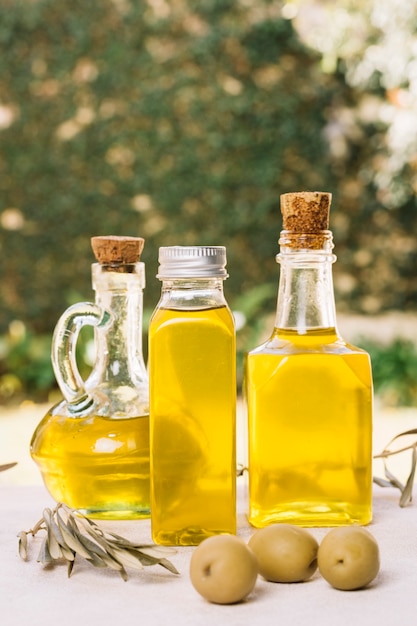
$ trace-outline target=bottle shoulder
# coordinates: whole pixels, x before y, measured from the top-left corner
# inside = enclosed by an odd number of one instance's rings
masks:
[[[352,344],[345,341],[340,335],[335,328],[322,328],[315,330],[309,330],[304,333],[295,330],[281,329],[275,328],[268,340],[252,350],[248,352],[248,355],[271,354],[283,355],[296,354],[333,354],[337,355],[358,354],[369,356],[366,351]]]
[[[160,299],[156,307],[156,312],[159,309],[186,310],[213,309],[223,307],[229,307],[224,295],[222,283],[216,281],[214,285],[209,281],[204,281],[180,281],[180,284],[164,285],[162,290]]]
[[[234,319],[231,311],[227,304],[216,306],[203,306],[174,308],[159,306],[153,313],[150,322],[150,330],[168,325],[179,324],[198,323],[206,325],[222,326],[234,328]]]

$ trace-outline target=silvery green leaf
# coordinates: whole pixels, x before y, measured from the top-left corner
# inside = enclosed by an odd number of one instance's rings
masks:
[[[64,558],[68,561],[74,561],[75,559],[75,551],[71,550],[69,547],[61,545],[61,551]]]
[[[141,562],[143,566],[150,566],[154,565],[159,564],[160,561],[162,557],[157,558],[149,555],[145,553],[142,553],[142,551],[138,549],[137,552],[137,557]]]
[[[124,568],[122,567],[119,571],[120,574],[122,578],[125,582],[128,580],[128,577],[126,572]]]
[[[144,550],[141,546],[135,549],[130,549],[131,553],[135,552],[142,565],[145,566],[159,565],[167,569],[171,572],[175,574],[179,574],[178,570],[175,567],[169,560],[161,556],[161,554],[156,555],[159,551],[159,547],[157,546],[153,549],[147,545]],[[161,552],[165,552],[162,549]]]
[[[65,522],[57,511],[56,516],[58,525],[61,532],[66,545],[72,550],[77,553],[81,556],[85,558],[89,558],[89,553],[80,542],[70,531]]]
[[[13,462],[11,463],[0,465],[0,472],[3,471],[5,471],[14,467],[17,465],[17,462]]]
[[[374,477],[373,480],[374,483],[381,487],[393,487],[392,483],[389,481],[378,477]]]
[[[67,563],[67,573],[68,579],[71,575],[73,570],[74,563],[74,560],[68,560]]]
[[[48,544],[48,538],[49,537],[45,536],[42,542],[38,556],[37,561],[45,565],[53,562],[53,558],[50,553],[49,551]]]
[[[129,567],[140,570],[144,567],[140,560],[140,556],[129,550],[125,549],[124,550],[118,549],[114,549],[113,553],[118,562],[122,564],[124,568]]]
[[[106,554],[104,550],[95,542],[91,540],[85,535],[84,535],[78,531],[77,534],[77,538],[90,553],[94,554],[100,558]]]
[[[404,490],[404,486],[388,469],[385,463],[384,466],[384,472],[386,477],[394,487],[397,487],[401,492]]]
[[[49,527],[48,529],[48,541],[49,551],[53,559],[59,559],[63,557],[63,553],[61,547],[57,541],[56,540]]]
[[[86,516],[84,516],[84,515],[80,517],[80,522],[87,526],[88,527],[93,530],[94,535],[98,534],[96,535],[104,536],[104,531],[92,520]]]
[[[172,573],[175,574],[179,575],[180,573],[176,568],[168,559],[163,558],[158,561],[158,564],[166,569]]]
[[[56,538],[51,527],[52,515],[52,511],[48,508],[44,509],[43,516],[46,526],[47,530],[48,542],[48,546],[50,554],[53,559],[57,559],[62,558],[63,554],[61,547]]]
[[[400,506],[404,507],[409,504],[412,500],[412,493],[416,469],[417,457],[417,452],[414,446],[412,453],[412,461],[410,474],[408,478],[400,499]]]
[[[125,545],[133,546],[134,544],[129,540],[117,534],[112,532],[108,532],[106,536],[110,537],[115,540],[119,543],[120,541],[120,544]]]
[[[96,543],[100,546],[107,552],[107,550],[109,546],[109,542],[102,533],[98,534],[97,534],[93,528],[87,527],[86,526],[86,531],[90,537],[92,537]]]
[[[175,548],[167,546],[149,545],[145,545],[141,546],[136,546],[141,552],[157,559],[160,559],[162,555],[169,555],[167,554],[173,555],[177,553],[177,551]]]
[[[50,512],[50,514],[48,522],[48,529],[50,529],[59,545],[64,548],[66,547],[66,544],[62,535],[62,533],[54,519],[54,513]]]
[[[88,559],[90,563],[96,567],[105,567],[109,566],[114,565],[114,569],[119,569],[119,563],[96,543],[92,541],[86,536],[79,533],[77,536],[80,542],[85,546],[89,553]]]
[[[107,554],[103,557],[103,561],[112,569],[117,571],[121,571],[123,568],[124,570],[123,565],[109,554]]]
[[[91,553],[88,559],[86,559],[87,561],[95,567],[104,568],[108,567],[108,566],[104,558],[99,556],[95,553]]]
[[[27,533],[24,531],[22,531],[17,535],[19,539],[19,554],[22,559],[25,560],[27,559]]]

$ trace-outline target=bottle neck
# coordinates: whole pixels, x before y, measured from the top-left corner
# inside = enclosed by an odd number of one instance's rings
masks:
[[[181,309],[186,310],[194,309],[213,308],[226,305],[223,290],[223,278],[217,277],[211,277],[209,278],[200,278],[162,279],[162,285],[161,298],[158,305],[161,308]]]
[[[110,322],[107,326],[95,328],[96,359],[94,368],[89,380],[89,387],[97,386],[101,383],[106,384],[110,387],[140,387],[147,384],[147,374],[143,357],[142,334],[143,310],[144,263],[138,263],[132,266],[124,266],[128,271],[117,271],[95,264],[93,268],[93,286],[96,292],[96,302],[98,306],[110,314]]]
[[[279,330],[294,331],[298,334],[303,335],[310,331],[318,331],[324,329],[333,329],[336,333],[336,319],[332,272],[332,265],[336,258],[332,252],[333,247],[331,231],[323,231],[318,235],[308,235],[296,234],[283,231],[279,242],[281,247],[277,259],[281,266],[275,327]]]

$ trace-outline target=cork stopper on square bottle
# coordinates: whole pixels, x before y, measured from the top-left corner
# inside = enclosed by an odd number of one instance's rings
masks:
[[[100,265],[110,266],[131,265],[139,262],[144,247],[145,239],[138,237],[116,236],[96,236],[91,238],[91,243],[94,254],[97,260]]]
[[[332,194],[325,192],[306,192],[294,192],[281,195],[281,209],[283,220],[283,229],[292,233],[319,234],[329,228],[329,214]]]

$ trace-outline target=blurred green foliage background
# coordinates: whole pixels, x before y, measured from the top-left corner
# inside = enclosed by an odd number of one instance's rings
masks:
[[[55,385],[49,357],[50,338],[59,315],[72,302],[92,299],[90,236],[109,234],[141,236],[147,240],[142,258],[147,267],[146,310],[148,316],[158,300],[161,285],[155,278],[159,245],[218,244],[227,245],[229,278],[224,288],[232,308],[241,312],[246,322],[238,334],[239,354],[256,343],[275,307],[278,273],[275,258],[281,222],[278,196],[289,191],[317,189],[334,193],[331,221],[339,262],[333,267],[338,311],[375,315],[392,310],[415,312],[417,305],[417,214],[415,192],[417,185],[417,93],[416,0],[287,0],[0,0],[0,403],[30,395],[43,399]],[[408,389],[400,402],[415,403],[416,393]],[[413,341],[406,362],[417,363]],[[373,346],[375,357],[385,360],[381,346]]]

